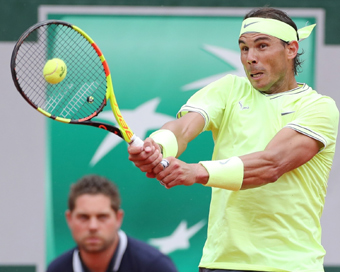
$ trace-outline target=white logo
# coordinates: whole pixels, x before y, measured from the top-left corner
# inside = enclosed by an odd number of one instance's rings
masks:
[[[169,254],[177,250],[182,249],[188,249],[190,246],[190,241],[189,243],[190,238],[194,236],[206,223],[205,220],[202,220],[197,223],[189,228],[188,229],[187,222],[188,221],[182,220],[178,226],[171,235],[165,237],[159,238],[153,238],[149,240],[149,243],[154,246],[158,247],[161,252],[165,254]]]
[[[241,110],[244,110],[249,109],[249,106],[243,106],[242,102],[240,101],[239,100],[239,105]]]
[[[253,22],[246,24],[244,24],[243,28],[247,28],[249,26],[253,24],[258,23],[258,21],[254,22]]]
[[[158,129],[165,123],[175,119],[175,118],[167,115],[156,112],[157,107],[160,102],[160,98],[155,98],[144,103],[136,108],[132,110],[121,110],[122,115],[131,128],[134,133],[143,140],[145,138],[148,131]],[[91,160],[90,164],[92,167],[96,164],[109,152],[113,149],[120,143],[124,140],[111,133],[108,133],[99,146],[96,151]],[[113,114],[111,110],[103,112],[96,118],[111,122],[117,124]]]
[[[214,55],[225,62],[233,66],[236,70],[227,71],[198,80],[187,84],[182,87],[183,92],[184,91],[197,90],[219,79],[228,74],[231,74],[242,77],[245,77],[245,74],[243,66],[240,60],[240,52],[231,50],[228,49],[210,45],[203,45],[203,49],[208,52]]]
[[[288,111],[290,112],[285,112],[281,113],[282,116],[290,114],[296,112],[294,111]]]
[[[227,160],[221,160],[218,162],[222,165],[227,164],[228,163],[230,159],[225,159]]]

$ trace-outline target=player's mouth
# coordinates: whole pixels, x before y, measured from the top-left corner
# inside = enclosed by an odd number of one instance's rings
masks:
[[[264,72],[252,72],[254,73],[250,73],[250,77],[253,79],[258,79],[262,77],[263,73]]]
[[[86,242],[91,243],[97,243],[101,241],[101,239],[99,237],[95,236],[90,236],[92,237],[87,237],[86,240]]]

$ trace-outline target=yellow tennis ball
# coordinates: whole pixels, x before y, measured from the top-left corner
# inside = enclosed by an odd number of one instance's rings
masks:
[[[67,71],[67,67],[63,60],[62,60],[58,58],[54,58],[52,59],[47,61],[44,67],[43,72],[44,77],[47,82],[51,84],[55,84],[59,83],[66,77]]]

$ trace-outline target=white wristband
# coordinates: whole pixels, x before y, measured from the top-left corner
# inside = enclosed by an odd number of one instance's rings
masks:
[[[178,152],[178,145],[176,137],[172,131],[165,129],[161,129],[156,131],[149,136],[150,137],[158,144],[160,145],[162,149],[163,157],[164,158],[172,156],[172,157],[176,157],[176,156]]]
[[[232,157],[226,160],[208,161],[204,161],[198,162],[204,166],[209,174],[209,179],[205,186],[214,187],[235,191],[239,191],[243,183],[244,171],[244,166],[242,160],[238,157]]]

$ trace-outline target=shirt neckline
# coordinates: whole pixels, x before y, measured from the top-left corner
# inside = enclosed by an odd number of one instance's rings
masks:
[[[275,98],[287,95],[291,95],[299,93],[306,91],[310,88],[306,83],[297,83],[298,85],[299,86],[295,88],[287,91],[273,94],[269,94],[260,91],[260,93],[267,97],[271,99],[275,99]]]

